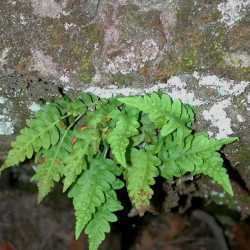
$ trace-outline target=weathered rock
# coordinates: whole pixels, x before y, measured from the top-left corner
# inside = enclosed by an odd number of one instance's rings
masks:
[[[38,109],[41,103],[61,94],[61,92],[72,93],[80,91],[89,91],[101,96],[140,94],[160,89],[183,101],[198,106],[197,129],[208,130],[210,134],[219,138],[235,135],[241,138],[240,142],[226,147],[225,152],[232,165],[239,173],[246,187],[250,189],[250,49],[249,44],[250,32],[250,0],[218,0],[214,1],[200,0],[180,0],[176,1],[148,0],[88,0],[42,0],[7,0],[0,3],[0,119],[1,159],[4,159],[10,143],[29,115]]]

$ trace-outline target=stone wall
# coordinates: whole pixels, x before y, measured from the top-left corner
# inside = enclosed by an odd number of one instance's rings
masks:
[[[239,175],[241,185],[234,188],[239,190],[239,196],[250,188],[250,22],[250,0],[75,0],[6,0],[0,2],[0,158],[3,160],[15,134],[23,127],[28,116],[39,109],[41,103],[63,93],[74,94],[80,91],[88,91],[104,97],[119,94],[127,95],[142,94],[160,89],[181,100],[196,106],[198,111],[197,129],[208,130],[210,134],[218,138],[230,136],[240,136],[240,142],[226,147],[224,152],[230,161],[233,168]],[[245,203],[250,204],[250,200],[242,196]]]

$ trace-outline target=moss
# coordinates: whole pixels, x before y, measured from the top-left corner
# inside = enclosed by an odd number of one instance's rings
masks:
[[[135,83],[143,82],[143,78],[142,76],[135,73],[132,73],[124,75],[120,73],[118,73],[113,75],[112,74],[111,80],[112,80],[114,84],[125,86],[130,86]]]
[[[84,44],[83,44],[82,48],[77,45],[73,48],[75,55],[79,54],[80,60],[79,76],[80,80],[84,82],[85,83],[90,83],[92,79],[95,74],[95,67],[93,61],[93,57],[95,53],[95,46],[97,45],[101,47],[102,46],[103,36],[104,34],[102,28],[96,24],[92,24],[83,28],[81,32],[81,36],[85,38]]]
[[[60,65],[64,65],[64,69],[65,68],[70,71],[76,71],[78,75],[79,80],[85,83],[90,83],[92,79],[95,74],[95,69],[94,64],[92,59],[95,57],[99,57],[96,54],[102,46],[104,32],[101,26],[97,24],[84,25],[84,24],[79,25],[79,31],[72,33],[69,31],[66,32],[64,26],[64,22],[55,20],[53,23],[48,26],[47,30],[48,36],[50,40],[49,43],[50,47],[47,48],[47,52],[52,55],[56,62],[60,62]]]
[[[199,67],[199,63],[198,52],[197,48],[193,47],[192,47],[190,48],[189,48],[185,51],[179,66],[180,70],[183,70],[185,72],[190,71],[192,71],[198,68],[196,67]]]
[[[46,32],[48,33],[49,37],[49,44],[51,49],[57,49],[61,47],[64,43],[65,39],[67,39],[67,35],[65,32],[63,22],[59,22],[58,20],[53,20],[53,22],[51,23],[44,23],[43,26],[48,28],[47,29]],[[44,22],[48,22],[46,18]]]
[[[136,39],[137,37],[140,41],[144,34],[148,36],[149,31],[151,35],[155,35],[155,37],[162,37],[162,31],[160,31],[161,27],[159,27],[160,23],[159,15],[159,11],[153,10],[148,11],[146,12],[140,11],[138,6],[130,4],[129,5],[123,6],[122,6],[120,11],[121,35],[121,39],[125,41],[125,42],[132,39],[130,38]]]
[[[245,146],[240,147],[240,149],[238,153],[237,151],[236,158],[237,156],[237,161],[242,163],[243,164],[249,165],[248,164],[250,161],[250,153],[249,155],[250,150],[250,146],[245,145],[247,146],[243,147]]]
[[[173,75],[175,75],[181,73],[187,73],[195,71],[193,70],[198,70],[200,67],[199,52],[197,48],[193,47],[188,47],[181,53],[183,54],[178,55],[173,52],[168,56],[163,59],[158,66],[157,70],[155,72],[155,77],[157,80],[161,80],[165,81],[166,80]]]
[[[225,35],[226,31],[224,27],[219,27],[208,29],[206,33],[204,33],[203,42],[201,46],[200,51],[202,52],[203,60],[203,64],[208,68],[213,68],[218,67],[222,65],[224,65],[225,45]]]
[[[101,26],[97,24],[92,24],[84,27],[83,28],[81,32],[87,39],[86,43],[87,43],[88,46],[93,47],[97,42],[100,45],[102,43],[104,34],[103,30]]]
[[[79,76],[81,81],[85,83],[90,83],[92,79],[95,74],[95,68],[92,62],[92,57],[91,53],[86,53],[86,54],[82,56],[80,65],[80,69]]]

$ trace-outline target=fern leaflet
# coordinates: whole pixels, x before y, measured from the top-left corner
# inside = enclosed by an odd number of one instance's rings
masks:
[[[158,176],[158,171],[157,167],[160,163],[159,159],[153,155],[149,152],[142,150],[132,149],[131,156],[131,165],[128,169],[127,180],[127,187],[130,198],[132,202],[138,210],[140,214],[143,214],[149,206],[150,204],[149,202],[153,194],[151,187],[155,182],[154,178]]]
[[[68,194],[70,198],[73,198],[73,203],[75,211],[76,221],[76,226],[75,233],[77,239],[82,231],[90,221],[96,210],[99,207],[105,202],[105,195],[111,188],[118,189],[122,187],[122,183],[120,180],[116,179],[116,175],[120,174],[119,170],[112,161],[100,157],[91,160],[89,168],[83,173],[76,182]]]
[[[91,157],[98,153],[99,146],[100,142],[100,136],[98,131],[94,129],[91,129],[85,128],[81,131],[75,131],[73,134],[73,144],[69,154],[68,155],[65,159],[64,163],[65,165],[62,171],[62,173],[64,176],[63,184],[64,183],[63,191],[66,191],[81,173],[87,166],[86,158]]]
[[[134,107],[148,114],[150,119],[153,121],[158,128],[162,128],[162,136],[166,136],[176,130],[177,128],[186,130],[191,127],[192,123],[194,119],[194,114],[192,110],[188,105],[184,105],[178,100],[172,100],[169,96],[164,94],[161,95],[154,93],[150,95],[146,95],[142,97],[131,97],[119,98],[118,100],[126,105]]]
[[[159,155],[160,159],[163,161],[163,165],[161,167],[161,175],[167,179],[171,179],[174,177],[179,177],[183,175],[187,172],[198,174],[204,174],[209,176],[213,179],[225,189],[228,193],[232,195],[233,193],[229,178],[223,165],[223,161],[217,151],[225,144],[231,143],[237,139],[235,138],[230,138],[218,140],[214,139],[209,139],[209,137],[204,134],[188,135],[180,140],[184,143],[178,144],[176,143],[176,139],[178,136],[178,132],[171,137],[166,138],[165,145],[162,149]]]
[[[116,194],[113,190],[110,190],[107,194],[105,203],[104,203],[99,207],[94,215],[92,220],[89,223],[86,228],[86,234],[88,235],[89,243],[89,250],[96,250],[99,248],[98,247],[105,238],[105,234],[110,232],[110,223],[118,221],[117,220],[117,216],[113,213],[120,210],[123,208],[121,204],[118,200]]]
[[[118,119],[116,123],[115,127],[108,136],[107,140],[111,147],[113,153],[116,159],[122,166],[126,166],[126,160],[125,155],[127,147],[129,143],[129,138],[139,133],[138,128],[140,125],[137,120],[138,120],[138,117],[129,113],[120,112],[119,116],[118,114]]]
[[[39,159],[37,160],[39,164],[37,169],[36,172],[32,178],[33,181],[37,182],[39,194],[38,195],[38,201],[40,202],[51,190],[54,186],[56,181],[58,183],[62,175],[62,170],[64,166],[64,157],[68,155],[70,146],[70,137],[66,137],[68,138],[65,138],[64,142],[60,148],[55,147],[49,150],[43,150]]]
[[[34,153],[35,152],[39,152],[41,148],[48,149],[51,145],[55,145],[58,143],[60,136],[60,126],[64,126],[62,121],[66,116],[62,116],[58,109],[53,105],[47,105],[43,110],[38,112],[36,118],[27,122],[27,127],[21,130],[19,136],[17,136],[16,141],[12,143],[12,149],[10,150],[2,170],[11,166],[16,165],[21,162],[23,162],[26,158],[31,159]]]

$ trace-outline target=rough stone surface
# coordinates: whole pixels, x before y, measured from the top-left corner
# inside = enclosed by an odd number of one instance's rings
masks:
[[[203,0],[149,0],[145,1],[139,0],[42,0],[7,0],[0,2],[0,129],[1,151],[0,156],[3,160],[11,142],[29,115],[38,110],[41,103],[57,96],[62,92],[73,93],[80,91],[88,91],[104,97],[120,94],[127,95],[141,94],[161,89],[174,97],[196,106],[198,111],[197,129],[208,130],[210,134],[219,138],[230,136],[239,136],[242,140],[225,148],[225,153],[234,169],[239,173],[246,188],[250,188],[250,24],[250,0],[217,0],[213,1]]]

